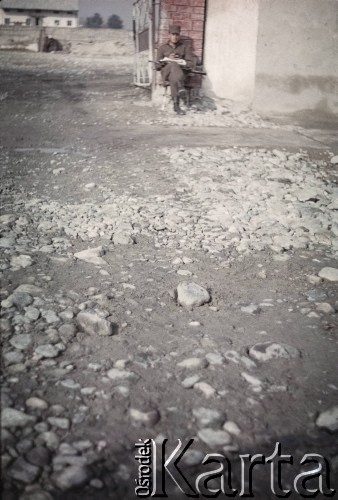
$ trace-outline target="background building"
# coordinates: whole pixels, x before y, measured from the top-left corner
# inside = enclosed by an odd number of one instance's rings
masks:
[[[67,27],[71,28],[79,26],[78,25],[79,0],[2,0],[0,3],[0,24],[10,26],[18,25],[25,26],[60,27]]]

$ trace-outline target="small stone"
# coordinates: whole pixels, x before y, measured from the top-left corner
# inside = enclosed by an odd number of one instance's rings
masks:
[[[64,491],[73,488],[80,487],[87,483],[90,479],[90,474],[88,469],[84,466],[69,466],[60,473],[53,475],[52,479],[55,485],[59,488]]]
[[[99,479],[97,478],[90,480],[90,486],[96,489],[102,489],[104,487],[104,483]]]
[[[34,482],[38,478],[40,474],[40,468],[36,466],[29,463],[21,457],[18,457],[15,461],[10,467],[8,471],[8,475],[13,479],[21,482],[26,484],[30,484]]]
[[[108,371],[107,376],[112,380],[115,382],[127,381],[136,380],[138,377],[135,373],[130,371],[124,370],[120,370],[116,368],[112,368],[112,369]]]
[[[330,163],[334,165],[337,165],[338,163],[338,155],[333,156],[330,160]]]
[[[26,350],[32,345],[33,339],[31,334],[21,334],[17,335],[14,335],[9,341],[10,344],[17,349],[22,350]]]
[[[264,362],[269,361],[273,359],[278,359],[282,358],[287,359],[300,358],[300,353],[297,349],[292,346],[285,344],[281,344],[274,342],[269,341],[267,342],[259,343],[255,345],[249,349],[249,355],[258,361]]]
[[[183,269],[179,269],[177,272],[178,275],[185,276],[191,276],[192,274],[193,273],[188,270]]]
[[[199,375],[195,375],[190,377],[185,378],[182,382],[182,386],[187,389],[191,388],[200,380],[200,376]]]
[[[244,372],[242,372],[241,375],[257,392],[260,392],[262,387],[262,381],[256,377],[253,376]]]
[[[102,257],[105,253],[102,246],[98,247],[81,251],[74,254],[74,257],[79,260],[85,261],[85,262],[100,266],[106,265],[107,263]]]
[[[44,344],[46,345],[41,345],[36,348],[35,350],[35,354],[40,358],[53,358],[57,357],[60,353],[60,350],[55,346],[51,344]]]
[[[33,301],[33,297],[29,294],[25,292],[20,292],[16,291],[9,297],[8,298],[13,304],[13,305],[19,309],[23,309],[24,307],[28,307]]]
[[[133,421],[138,424],[147,425],[151,426],[156,424],[160,419],[160,416],[158,411],[156,410],[152,410],[148,412],[143,412],[133,408],[131,408],[130,411],[130,416]]]
[[[39,445],[46,445],[48,449],[53,450],[51,451],[58,449],[59,445],[59,439],[57,435],[54,432],[50,431],[45,431],[38,435],[36,442]]]
[[[45,319],[48,324],[51,324],[56,323],[60,321],[60,319],[56,313],[52,310],[45,310],[47,311],[42,311],[41,316]]]
[[[336,406],[324,412],[320,413],[316,421],[316,425],[319,427],[324,428],[332,432],[334,432],[338,430],[338,406]]]
[[[115,325],[109,321],[102,318],[92,310],[88,309],[79,313],[77,316],[77,321],[80,326],[84,331],[84,332],[92,335],[109,336],[114,334]]]
[[[81,388],[81,394],[86,395],[91,395],[95,393],[96,391],[96,387],[83,387],[85,388]]]
[[[319,284],[322,280],[319,276],[312,275],[308,275],[307,278],[308,282],[313,285],[315,285]]]
[[[322,313],[328,314],[332,314],[336,311],[335,310],[329,303],[318,303],[316,306],[317,311],[324,312]]]
[[[133,235],[128,232],[116,232],[113,236],[113,241],[114,245],[120,245],[124,246],[131,245],[135,244],[135,240],[133,236]]]
[[[257,305],[253,304],[249,304],[251,305],[241,307],[241,311],[248,314],[257,314],[261,312],[261,308]]]
[[[31,416],[13,408],[5,408],[2,410],[1,421],[1,427],[7,428],[24,427],[28,426],[30,424],[34,424],[36,420],[36,417]]]
[[[48,407],[48,403],[42,399],[35,397],[29,397],[31,398],[27,399],[25,403],[27,407],[33,410],[46,410]]]
[[[68,389],[76,390],[81,388],[81,385],[73,380],[74,379],[64,379],[66,380],[61,380],[60,384],[64,387]]]
[[[200,427],[219,425],[223,422],[225,418],[224,413],[216,409],[200,407],[192,410],[193,417],[194,416],[198,423]]]
[[[206,360],[207,359],[199,358],[188,358],[178,363],[177,365],[179,368],[190,369],[200,369],[205,368],[208,364]]]
[[[196,389],[203,393],[203,394],[206,398],[210,398],[214,396],[216,394],[216,390],[209,384],[205,382],[199,382],[194,385],[194,389]]]
[[[229,433],[225,431],[221,430],[215,430],[211,428],[205,428],[198,431],[198,437],[206,444],[211,448],[215,448],[216,449],[220,447],[231,443],[231,437]]]
[[[50,463],[51,459],[51,454],[50,450],[42,446],[38,446],[38,447],[33,448],[26,454],[26,458],[30,463],[39,467],[44,467]]]
[[[55,417],[49,417],[47,420],[49,424],[53,427],[55,427],[62,430],[68,430],[70,427],[70,423],[69,419],[65,418]]]
[[[33,307],[28,307],[26,308],[25,317],[31,322],[35,322],[40,316],[40,312],[37,308]]]
[[[12,256],[10,262],[11,267],[19,269],[21,268],[25,268],[29,267],[33,265],[33,261],[31,257],[27,255],[21,255],[17,256]]]
[[[241,430],[240,429],[235,422],[229,421],[228,421],[223,425],[223,429],[230,434],[237,436],[238,436],[241,434]]]
[[[90,190],[96,187],[96,185],[93,181],[92,183],[89,183],[85,185],[85,189],[88,190]]]
[[[198,321],[191,321],[189,324],[189,326],[196,327],[201,326],[201,323]]]
[[[190,308],[202,306],[203,304],[208,303],[211,299],[209,292],[206,289],[195,283],[182,282],[178,285],[177,290],[177,299],[179,304],[185,307]]]
[[[206,356],[206,358],[209,364],[212,365],[220,365],[224,364],[224,358],[221,354],[217,353],[207,353]]]
[[[336,268],[328,267],[324,267],[318,274],[318,276],[329,281],[335,282],[338,281],[338,269]]]
[[[15,364],[18,364],[22,362],[24,358],[24,356],[21,352],[15,351],[12,351],[8,352],[3,355],[5,363],[8,366]]]

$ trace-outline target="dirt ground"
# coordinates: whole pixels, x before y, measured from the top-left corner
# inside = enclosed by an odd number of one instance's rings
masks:
[[[182,118],[151,104],[148,91],[133,86],[129,58],[82,58],[69,55],[0,52],[0,97],[1,225],[3,411],[7,411],[3,430],[2,451],[4,499],[9,500],[132,499],[138,473],[134,444],[140,439],[168,440],[172,448],[193,438],[195,454],[182,467],[191,479],[204,471],[201,460],[208,453],[221,453],[234,463],[233,487],[240,488],[239,454],[272,454],[278,441],[284,454],[293,455],[295,464],[284,468],[283,487],[292,490],[291,498],[299,498],[292,483],[302,468],[299,461],[307,453],[319,453],[329,461],[332,488],[338,488],[338,329],[337,260],[337,225],[338,169],[332,158],[338,154],[338,140],[334,122],[309,122],[309,116],[269,118],[222,103],[214,112],[198,104]],[[184,307],[175,292],[180,282],[194,282],[207,290],[210,298],[201,307]],[[254,499],[274,499],[266,466],[256,466],[253,475]],[[97,249],[93,264],[74,255],[83,250]],[[168,498],[186,498],[167,477]],[[80,315],[87,310],[96,315],[95,332]],[[114,335],[103,335],[107,325],[114,325]],[[330,278],[319,272],[331,267]],[[308,485],[318,487],[318,479]]]

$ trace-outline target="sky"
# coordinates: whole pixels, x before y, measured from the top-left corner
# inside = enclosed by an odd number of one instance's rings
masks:
[[[106,20],[110,15],[115,14],[119,15],[123,21],[125,29],[132,29],[132,8],[133,0],[80,0],[80,18],[85,18],[92,15],[97,12]]]

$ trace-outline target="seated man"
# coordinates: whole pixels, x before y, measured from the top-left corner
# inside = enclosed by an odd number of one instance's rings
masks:
[[[174,105],[174,111],[178,114],[185,114],[179,105],[179,94],[184,91],[184,84],[185,74],[183,68],[189,68],[192,64],[193,56],[191,51],[180,39],[180,34],[181,30],[180,26],[170,26],[169,31],[169,39],[167,43],[159,47],[157,55],[156,69],[161,71],[163,81],[168,81],[171,88],[171,94]]]

